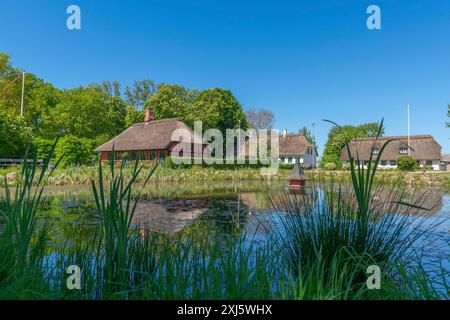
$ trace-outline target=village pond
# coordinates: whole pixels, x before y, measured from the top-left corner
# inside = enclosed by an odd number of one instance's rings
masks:
[[[285,183],[275,182],[269,185],[253,181],[245,181],[238,184],[227,182],[212,184],[167,184],[156,187],[146,187],[142,190],[135,186],[141,193],[132,224],[134,229],[138,229],[140,235],[160,234],[171,238],[192,231],[200,235],[207,235],[213,237],[244,236],[253,240],[265,242],[276,227],[276,217],[267,198],[267,192],[287,192]],[[39,209],[39,225],[47,225],[53,245],[70,246],[80,242],[87,246],[99,223],[90,186],[75,186],[55,187],[51,186],[46,189],[45,199]],[[431,210],[425,224],[439,221],[439,225],[433,232],[433,237],[424,239],[417,245],[417,249],[423,249],[431,259],[440,258],[448,264],[450,253],[450,192],[440,189],[428,190],[426,204]]]

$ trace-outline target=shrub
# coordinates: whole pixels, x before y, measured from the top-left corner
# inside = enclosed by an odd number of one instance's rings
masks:
[[[279,164],[279,169],[290,170],[292,170],[294,166],[294,164],[290,164],[283,163]]]
[[[402,170],[403,171],[412,171],[418,168],[418,165],[416,161],[410,156],[400,156],[397,160],[398,169]]]
[[[86,164],[90,162],[92,158],[93,154],[92,147],[92,140],[85,138],[77,138],[79,137],[69,135],[64,137],[60,139],[55,150],[56,158],[63,156],[61,161],[60,166],[65,167],[72,165]]]
[[[31,128],[27,126],[23,119],[18,117],[14,117],[0,110],[0,158],[22,158],[24,155],[28,145],[32,140],[32,133]]]
[[[324,166],[324,169],[327,170],[336,170],[337,168],[336,164],[332,162],[328,162],[330,163],[326,163]]]
[[[33,148],[36,153],[36,155],[38,159],[42,159],[46,157],[49,153],[53,145],[53,140],[36,137],[33,142]]]

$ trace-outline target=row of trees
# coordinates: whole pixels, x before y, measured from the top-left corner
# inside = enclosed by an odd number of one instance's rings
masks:
[[[33,145],[37,153],[41,155],[56,137],[61,137],[59,149],[69,154],[67,164],[86,163],[94,156],[93,149],[115,136],[134,123],[143,121],[145,108],[152,108],[156,120],[160,119],[178,117],[191,127],[195,120],[202,120],[204,129],[217,128],[223,131],[240,126],[243,130],[250,126],[258,127],[262,124],[252,118],[249,124],[242,107],[231,91],[217,88],[203,90],[189,89],[177,84],[156,84],[151,80],[134,81],[133,85],[122,88],[118,81],[107,81],[97,84],[62,90],[30,73],[26,73],[24,96],[24,115],[20,118],[20,111],[22,88],[21,70],[17,69],[12,66],[8,55],[0,52],[0,158],[22,158],[28,144]],[[250,111],[257,115],[261,114],[260,119],[271,113],[271,120],[265,123],[271,127],[273,123],[273,114],[264,109],[259,111],[252,109]]]

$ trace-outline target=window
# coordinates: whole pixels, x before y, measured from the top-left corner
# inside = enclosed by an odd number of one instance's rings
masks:
[[[120,160],[121,158],[121,153],[119,152],[115,152],[115,160]]]
[[[386,166],[387,165],[387,161],[386,160],[382,160],[381,163],[382,166]]]
[[[372,150],[372,154],[374,155],[378,155],[379,153],[379,148],[378,147],[374,147]]]
[[[147,155],[146,151],[141,151],[141,160],[145,160],[143,161],[147,160]]]
[[[166,154],[165,153],[164,149],[163,151],[162,149],[159,153],[159,157],[160,159],[164,159]]]
[[[392,160],[390,162],[391,167],[392,166],[396,166],[396,161]]]
[[[154,160],[156,156],[155,153],[155,151],[150,151],[150,160]]]
[[[432,160],[427,160],[426,163],[426,165],[431,166],[433,164]]]
[[[400,147],[399,149],[399,153],[402,154],[408,154],[408,148],[406,147]]]
[[[292,163],[292,157],[288,157],[287,163]]]

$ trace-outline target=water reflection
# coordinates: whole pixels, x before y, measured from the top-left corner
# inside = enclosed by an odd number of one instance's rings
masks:
[[[274,183],[270,185],[263,185],[253,182],[235,184],[231,183],[205,184],[198,184],[194,186],[189,184],[176,184],[145,188],[142,192],[141,200],[138,204],[133,222],[134,226],[140,230],[141,235],[151,232],[156,232],[172,235],[179,233],[186,229],[195,229],[195,232],[221,235],[260,232],[260,223],[264,223],[261,213],[270,211],[270,205],[265,195],[265,191],[278,192],[286,192],[284,183]],[[98,223],[98,219],[89,187],[50,187],[47,191],[46,200],[41,207],[41,223],[49,226],[54,241],[70,243],[81,241],[88,243]],[[448,233],[450,229],[450,195],[446,194],[441,190],[436,189],[428,192],[423,202],[424,206],[434,209],[429,213],[434,217],[444,218],[445,222],[440,226],[438,232]],[[378,195],[380,201],[386,201],[390,198],[389,190],[382,190]],[[413,203],[419,193],[405,193],[411,197],[403,200]]]

